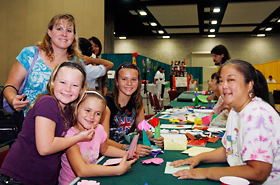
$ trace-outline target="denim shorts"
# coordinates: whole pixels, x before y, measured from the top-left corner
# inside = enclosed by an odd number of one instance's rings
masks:
[[[0,185],[23,185],[23,184],[16,180],[3,174],[0,174]]]

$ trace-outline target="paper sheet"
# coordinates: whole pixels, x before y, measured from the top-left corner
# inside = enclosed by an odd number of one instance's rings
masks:
[[[191,129],[192,127],[192,125],[185,125],[171,124],[163,124],[159,126],[161,127],[159,128],[164,129]]]
[[[195,156],[201,153],[208,152],[215,150],[215,148],[203,147],[194,147],[196,146],[192,147],[182,152],[182,153],[187,154],[190,156]]]
[[[170,166],[170,163],[172,162],[166,162],[165,172],[163,173],[168,174],[172,174],[180,170],[189,169],[190,169],[190,165],[178,166],[180,167],[175,168],[172,166]]]

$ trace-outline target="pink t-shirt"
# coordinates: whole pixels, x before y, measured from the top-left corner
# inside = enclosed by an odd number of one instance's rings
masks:
[[[82,142],[76,143],[79,145],[81,154],[83,159],[84,159],[85,163],[89,164],[93,164],[99,156],[100,146],[106,140],[107,136],[107,135],[102,125],[98,124],[97,128],[95,130],[95,134],[93,139],[89,142]],[[59,184],[62,185],[67,185],[76,178],[76,176],[73,171],[70,165],[66,156],[66,153],[64,153],[61,158],[61,165],[62,167],[60,171],[59,180]],[[67,132],[65,137],[69,137],[78,134],[78,131],[73,127],[71,127]]]

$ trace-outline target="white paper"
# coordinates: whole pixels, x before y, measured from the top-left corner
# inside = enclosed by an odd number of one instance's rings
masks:
[[[182,152],[182,153],[187,154],[190,156],[195,156],[202,153],[207,152],[209,152],[215,150],[215,148],[203,147],[198,147],[194,146],[190,148]]]

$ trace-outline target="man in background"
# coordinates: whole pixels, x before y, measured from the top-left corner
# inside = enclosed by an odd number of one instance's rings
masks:
[[[276,81],[272,78],[271,74],[267,80],[267,83],[276,83]]]
[[[227,49],[224,45],[218,45],[214,47],[211,51],[212,57],[213,55],[213,60],[215,64],[215,65],[219,66],[224,63],[228,60],[230,59],[230,57],[229,53]]]

